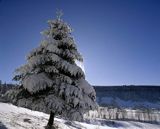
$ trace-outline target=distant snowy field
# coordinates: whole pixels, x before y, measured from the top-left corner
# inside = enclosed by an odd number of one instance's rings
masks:
[[[17,107],[11,104],[4,103],[0,103],[0,129],[44,129],[45,125],[46,126],[49,116],[47,114],[35,111],[31,111],[31,110],[19,107]],[[68,122],[64,120],[56,118],[55,120],[55,124],[60,128],[58,129],[160,129],[160,125],[156,124],[143,123],[139,122],[125,121],[115,121],[97,120],[90,120],[90,122],[83,123],[77,122]]]

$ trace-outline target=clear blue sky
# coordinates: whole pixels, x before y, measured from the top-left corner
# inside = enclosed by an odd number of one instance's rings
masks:
[[[33,48],[37,47],[42,39],[40,32],[48,27],[46,21],[55,18],[56,7],[62,9],[64,13],[63,19],[68,23],[69,23],[74,30],[73,35],[77,43],[79,51],[83,54],[85,62],[86,78],[91,84],[98,85],[108,85],[139,84],[153,84],[157,85],[160,84],[160,0],[0,0],[0,79],[4,82],[11,82],[13,75],[14,69],[18,67],[26,62],[25,57]]]

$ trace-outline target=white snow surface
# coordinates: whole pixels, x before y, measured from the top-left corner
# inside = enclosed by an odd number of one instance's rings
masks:
[[[44,129],[45,125],[46,126],[49,116],[49,115],[44,113],[35,111],[31,111],[31,110],[15,106],[11,104],[4,103],[0,103],[0,129]],[[84,123],[76,122],[71,121],[73,122],[62,120],[64,119],[55,118],[55,125],[59,127],[59,129],[159,129],[160,127],[160,125],[156,124],[143,123],[130,121],[109,121],[100,119],[94,120],[90,120],[90,122],[82,122]]]

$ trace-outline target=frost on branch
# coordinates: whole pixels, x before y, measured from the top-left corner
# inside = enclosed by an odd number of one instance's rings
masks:
[[[83,114],[89,110],[93,110],[97,108],[96,99],[96,95],[95,91],[91,85],[85,80],[85,76],[84,69],[76,62],[83,62],[83,59],[80,53],[78,52],[77,47],[73,38],[71,35],[71,29],[64,21],[60,19],[55,19],[57,20],[52,20],[48,21],[49,28],[43,32],[44,38],[39,46],[31,51],[27,56],[27,63],[16,70],[16,74],[14,78],[15,80],[19,81],[21,86],[16,88],[13,90],[7,93],[8,98],[10,98],[13,103],[19,106],[30,108],[30,109],[49,113],[51,110],[54,114],[62,116],[72,120],[79,120],[79,121],[83,119]]]
[[[51,87],[53,85],[53,81],[46,76],[45,73],[41,73],[39,74],[35,74],[28,76],[25,77],[23,82],[22,84],[23,86],[28,92],[32,94],[37,92],[41,90],[45,90],[47,87]]]

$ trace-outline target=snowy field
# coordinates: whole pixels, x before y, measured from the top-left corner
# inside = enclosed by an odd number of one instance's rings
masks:
[[[0,103],[0,129],[44,129],[45,125],[47,124],[48,118],[49,117],[47,114],[35,111],[33,111],[23,108],[14,106],[10,104],[2,103]],[[58,128],[61,129],[160,129],[160,125],[156,124],[142,123],[138,122],[126,121],[112,121],[100,120],[96,120],[88,122],[84,123],[76,122],[71,122],[56,118],[55,121],[56,126],[60,127]]]

